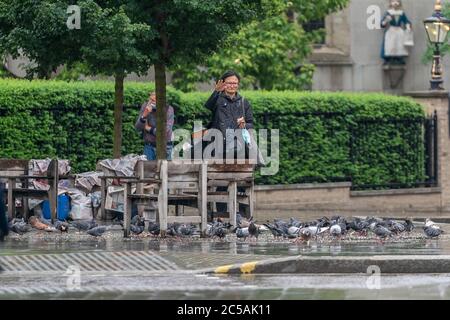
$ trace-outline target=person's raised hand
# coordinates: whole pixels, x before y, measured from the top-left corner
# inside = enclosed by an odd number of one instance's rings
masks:
[[[226,85],[223,80],[219,80],[216,84],[215,87],[215,91],[221,92],[225,90]]]
[[[146,106],[143,112],[142,117],[146,118],[148,114],[152,112],[152,109],[151,102],[149,101]]]
[[[245,120],[245,118],[243,117],[239,118],[238,117],[237,121],[239,128],[244,129],[246,125]]]

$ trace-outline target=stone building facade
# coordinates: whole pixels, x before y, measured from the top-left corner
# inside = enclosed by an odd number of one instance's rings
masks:
[[[403,0],[403,7],[412,23],[415,45],[409,50],[410,54],[406,61],[405,70],[383,70],[383,60],[380,55],[384,30],[380,29],[369,29],[366,22],[373,16],[371,11],[367,10],[372,6],[380,7],[381,16],[388,7],[389,0],[351,0],[347,8],[326,18],[326,28],[327,34],[325,43],[322,47],[315,49],[310,61],[317,66],[313,84],[313,90],[387,92],[385,93],[400,94],[406,92],[428,90],[431,68],[431,62],[424,64],[422,59],[427,47],[428,40],[426,34],[423,21],[433,13],[435,0]],[[444,87],[450,88],[450,59],[447,55],[443,60],[444,68]],[[401,77],[402,72],[404,72],[402,80],[398,81]]]

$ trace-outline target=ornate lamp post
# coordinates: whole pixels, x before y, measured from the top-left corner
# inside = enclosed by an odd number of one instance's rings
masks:
[[[440,47],[446,40],[448,32],[450,29],[450,20],[445,17],[441,14],[442,5],[441,4],[441,0],[436,0],[436,2],[433,15],[425,20],[424,19],[424,23],[428,38],[430,43],[434,45],[434,50],[430,84],[431,84],[431,90],[443,90],[442,83],[443,83]]]

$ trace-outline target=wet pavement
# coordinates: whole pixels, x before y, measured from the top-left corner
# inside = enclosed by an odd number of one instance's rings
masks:
[[[450,255],[450,243],[449,239],[428,240],[415,236],[408,240],[380,243],[376,241],[312,241],[308,243],[293,243],[289,241],[276,241],[270,238],[242,241],[231,238],[225,241],[197,239],[165,239],[147,238],[128,240],[118,240],[114,236],[96,239],[90,237],[75,242],[44,236],[21,239],[11,237],[5,242],[0,244],[0,264],[6,270],[0,274],[0,299],[204,299],[429,299],[450,299],[450,269],[448,274],[391,274],[387,275],[345,274],[308,275],[296,274],[282,275],[278,274],[258,275],[249,274],[237,275],[212,275],[198,274],[198,270],[222,265],[266,260],[270,258],[293,256],[356,256],[409,255]]]

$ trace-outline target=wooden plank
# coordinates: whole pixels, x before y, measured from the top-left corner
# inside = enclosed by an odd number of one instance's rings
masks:
[[[131,183],[127,183],[126,185],[125,183],[124,194],[124,237],[129,237],[130,235],[131,216],[132,212],[132,198],[130,197],[131,193]]]
[[[200,227],[201,231],[201,235],[202,237],[206,237],[207,222],[207,161],[204,161],[201,166],[201,170],[199,173],[199,181],[200,185],[199,192],[199,208],[201,220],[201,224]]]
[[[162,160],[161,163],[160,177],[162,181],[161,183],[161,187],[159,191],[158,203],[160,228],[160,233],[161,237],[165,237],[167,229],[168,202],[168,165],[167,160]]]
[[[253,178],[253,174],[252,172],[244,173],[240,172],[236,173],[222,172],[212,172],[208,173],[208,179],[220,180],[237,181],[247,179],[245,180],[249,180]]]
[[[8,215],[9,219],[10,219],[14,218],[15,204],[13,193],[13,191],[15,184],[15,179],[11,178],[9,178],[8,181],[8,194],[7,198],[8,202]]]
[[[145,172],[146,177],[154,175],[158,173],[158,161],[156,160],[151,160],[143,161],[141,160],[135,165],[139,165],[138,163],[140,162],[144,163],[142,165],[144,169],[144,174]]]
[[[167,223],[175,223],[175,222],[184,224],[191,223],[196,223],[201,224],[201,217],[199,216],[168,216],[167,219]]]
[[[144,178],[144,162],[142,161],[138,161],[138,162],[136,165],[137,170],[136,174],[140,180]],[[144,183],[141,182],[141,183],[138,182],[136,186],[136,192],[137,194],[141,194],[144,193]],[[144,215],[144,211],[145,207],[146,206],[138,204],[140,205],[137,205],[138,213],[141,217]]]
[[[193,173],[177,174],[175,175],[171,173],[169,173],[168,180],[170,182],[198,182],[198,171],[197,173]]]
[[[188,163],[184,162],[176,161],[177,162],[173,163],[172,162],[168,164],[168,168],[169,176],[174,175],[182,174],[182,175],[190,173],[195,173],[193,174],[197,175],[199,170],[200,170],[200,164],[193,164],[189,161]]]
[[[253,172],[254,170],[254,165],[250,164],[211,164],[213,165],[209,165],[208,170],[210,172]]]
[[[252,182],[252,186],[250,187],[249,198],[248,196],[250,216],[251,218],[254,214],[255,201],[254,188],[254,182]]]
[[[234,226],[236,226],[236,219],[237,201],[236,197],[237,189],[237,184],[235,181],[231,181],[228,188],[229,196],[228,204],[228,208],[230,219],[230,223]]]
[[[17,159],[0,159],[0,171],[6,170],[17,171],[23,171],[28,169],[29,160]]]
[[[208,194],[208,201],[227,203],[229,198],[229,197],[228,193],[226,193],[222,195],[212,195]]]
[[[168,186],[169,190],[172,189],[191,189],[198,190],[198,182],[186,182],[172,181],[171,182],[169,178]]]

